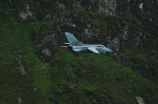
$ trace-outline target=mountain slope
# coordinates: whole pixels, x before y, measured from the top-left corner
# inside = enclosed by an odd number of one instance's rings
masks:
[[[14,104],[19,103],[32,104],[91,104],[95,103],[102,104],[127,104],[125,103],[133,104],[139,102],[136,100],[143,98],[145,104],[154,104],[158,103],[157,99],[158,95],[157,72],[157,35],[153,35],[152,31],[156,31],[157,23],[150,23],[153,30],[151,31],[146,30],[146,22],[140,21],[138,17],[133,12],[131,17],[129,14],[111,16],[107,13],[99,13],[95,11],[97,6],[92,9],[92,11],[88,11],[86,6],[89,2],[78,2],[77,0],[71,1],[67,0],[66,2],[61,0],[56,4],[48,0],[44,1],[42,0],[38,2],[31,0],[30,3],[31,7],[28,11],[31,11],[32,16],[28,13],[28,17],[23,20],[18,17],[22,10],[24,11],[23,18],[26,10],[25,6],[23,7],[23,3],[18,3],[22,6],[17,9],[17,2],[13,2],[11,6],[11,1],[7,4],[0,4],[0,43],[1,41],[0,50],[0,99],[1,99],[0,103]],[[58,47],[63,41],[67,41],[64,35],[65,30],[71,32],[79,39],[86,43],[101,43],[114,50],[115,54],[100,54],[86,53],[78,54],[66,49],[62,49]],[[143,38],[142,43],[136,42],[137,45],[133,45],[138,34],[137,29],[142,31],[146,38]],[[151,47],[144,45],[150,43]],[[136,4],[138,2],[134,2],[132,5]],[[102,5],[106,5],[103,1]],[[128,30],[128,34],[124,31]],[[11,7],[8,8],[9,3]],[[152,54],[153,59],[150,58]]]

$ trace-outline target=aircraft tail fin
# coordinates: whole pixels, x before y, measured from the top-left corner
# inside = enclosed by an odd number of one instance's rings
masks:
[[[81,43],[81,42],[76,39],[73,34],[69,33],[70,32],[65,32],[65,34],[67,38],[70,45],[73,45]]]

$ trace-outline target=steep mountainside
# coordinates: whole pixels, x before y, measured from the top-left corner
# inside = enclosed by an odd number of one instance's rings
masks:
[[[158,104],[158,47],[158,0],[76,0],[2,0],[0,3],[0,50],[0,104],[80,104]],[[64,32],[71,32],[80,40],[84,43],[103,44],[114,51],[114,53],[103,54],[85,53],[80,54],[76,53],[71,50],[59,48],[60,45],[67,41]]]

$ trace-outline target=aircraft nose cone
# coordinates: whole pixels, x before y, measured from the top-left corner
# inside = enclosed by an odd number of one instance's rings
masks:
[[[109,49],[108,52],[113,52],[113,51]]]
[[[103,52],[114,52],[110,49],[106,48],[102,49],[105,51]]]
[[[109,52],[114,52],[111,50],[109,50]]]

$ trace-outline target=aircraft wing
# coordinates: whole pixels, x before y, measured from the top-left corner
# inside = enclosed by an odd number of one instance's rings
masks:
[[[87,49],[95,53],[99,53],[95,48],[91,47],[87,48]]]

